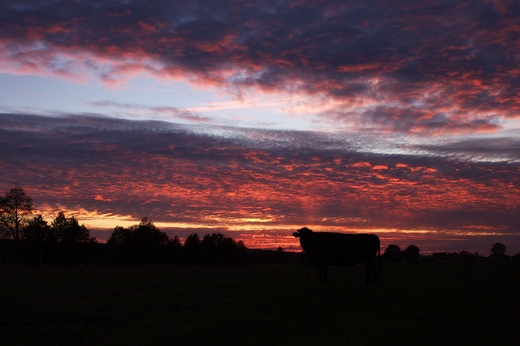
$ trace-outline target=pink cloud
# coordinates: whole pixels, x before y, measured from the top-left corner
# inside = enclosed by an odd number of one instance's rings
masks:
[[[156,78],[183,79],[197,85],[214,86],[241,95],[240,90],[259,90],[270,93],[281,92],[309,96],[326,104],[329,110],[317,114],[326,120],[367,130],[431,133],[436,134],[498,131],[502,119],[517,118],[520,107],[516,51],[520,44],[517,34],[520,11],[516,5],[502,2],[429,5],[407,0],[396,5],[376,1],[377,6],[342,6],[326,1],[318,5],[309,1],[274,6],[258,3],[225,2],[217,6],[208,3],[198,6],[180,1],[174,4],[158,2],[108,6],[59,2],[50,4],[40,3],[33,12],[6,6],[0,7],[4,15],[0,33],[1,71],[9,73],[31,73],[56,76],[79,82],[98,77],[108,88],[116,88],[130,79],[143,74]],[[364,109],[352,107],[354,101]]]
[[[0,123],[0,144],[4,149],[0,154],[0,173],[4,178],[4,189],[17,185],[23,186],[39,206],[53,212],[57,210],[80,211],[84,214],[122,216],[140,220],[144,215],[158,222],[239,230],[273,230],[300,225],[309,225],[322,230],[420,230],[434,233],[439,237],[446,234],[474,235],[475,229],[482,234],[516,235],[520,194],[518,140],[497,141],[483,139],[419,147],[418,154],[393,154],[371,153],[344,147],[344,143],[325,134],[290,131],[274,131],[262,141],[259,130],[227,129],[226,133],[236,132],[234,136],[220,136],[197,133],[172,124],[153,122],[136,122],[106,118],[83,117],[49,118],[19,114],[10,116],[4,114]],[[498,149],[509,156],[502,161],[474,160]]]

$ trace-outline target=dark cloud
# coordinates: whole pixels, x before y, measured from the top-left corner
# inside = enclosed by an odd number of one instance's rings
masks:
[[[461,1],[321,1],[266,2],[262,1],[143,1],[116,2],[94,1],[4,1],[0,6],[0,43],[3,69],[50,74],[79,79],[88,71],[95,73],[106,83],[117,83],[139,73],[146,72],[159,78],[182,77],[197,83],[208,83],[232,90],[259,89],[266,91],[285,91],[323,97],[338,103],[332,113],[338,120],[398,131],[431,131],[446,133],[493,131],[501,126],[500,119],[517,118],[519,109],[518,56],[520,7],[517,2]],[[376,107],[367,110],[354,106],[355,102]]]
[[[359,139],[312,132],[255,130],[208,126],[202,126],[196,131],[191,127],[156,121],[141,122],[89,116],[49,117],[18,114],[0,114],[0,172],[4,189],[17,185],[25,188],[40,208],[52,210],[82,210],[101,215],[130,216],[137,220],[146,215],[158,222],[177,222],[208,227],[257,226],[256,219],[269,227],[306,224],[321,227],[344,227],[354,229],[388,229],[425,230],[438,234],[457,231],[461,234],[517,234],[520,213],[519,139],[510,138],[460,141],[413,148],[407,153],[398,154],[372,153],[358,149]],[[484,160],[494,149],[509,154],[509,158],[498,162]],[[371,141],[386,141],[380,138],[371,137]]]
[[[518,138],[504,137],[499,137],[487,138],[486,137],[469,139],[453,140],[438,146],[434,145],[419,145],[417,149],[429,151],[438,156],[450,157],[456,159],[461,159],[465,161],[488,161],[509,162],[516,163],[520,162],[520,141]]]

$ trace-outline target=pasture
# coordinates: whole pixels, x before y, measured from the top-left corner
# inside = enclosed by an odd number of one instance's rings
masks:
[[[0,337],[2,345],[196,345],[465,345],[473,344],[516,345],[520,339],[520,264],[517,260],[504,262],[461,263],[384,264],[383,285],[363,285],[364,271],[363,265],[352,268],[331,267],[328,283],[319,283],[317,269],[296,264],[249,266],[229,269],[177,268],[48,268],[40,269],[15,266],[0,266]]]

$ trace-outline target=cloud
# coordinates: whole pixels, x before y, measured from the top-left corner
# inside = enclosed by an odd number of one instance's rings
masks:
[[[313,132],[262,130],[199,125],[195,127],[155,121],[135,121],[88,116],[48,117],[19,114],[0,114],[0,172],[5,190],[14,185],[23,186],[34,199],[37,207],[50,210],[84,210],[95,215],[117,215],[130,216],[137,220],[146,215],[157,222],[190,224],[233,229],[283,228],[289,225],[316,225],[320,228],[427,230],[431,232],[458,232],[471,235],[477,228],[481,234],[516,234],[519,221],[520,191],[518,138],[454,141],[449,143],[433,142],[428,146],[415,146],[400,154],[366,151],[361,143],[379,141],[381,148],[394,146],[390,138],[344,138],[338,135]],[[501,161],[483,160],[496,149],[509,156]]]
[[[445,143],[441,146],[433,145],[418,145],[418,149],[429,151],[435,155],[441,155],[445,157],[449,157],[455,159],[461,159],[465,161],[484,161],[509,162],[516,163],[520,162],[520,141],[514,137],[496,137],[492,138],[479,138],[463,139]]]
[[[166,115],[174,119],[180,119],[192,122],[197,122],[206,123],[211,122],[211,118],[199,115],[189,110],[168,106],[148,106],[132,103],[124,103],[106,100],[104,101],[91,102],[87,103],[92,106],[105,108],[106,107],[110,107],[122,109],[129,113],[146,113],[151,114],[154,116]]]
[[[158,1],[106,2],[32,1],[3,2],[0,6],[0,71],[10,73],[35,73],[82,81],[98,78],[112,88],[140,74],[145,74],[160,79],[184,79],[200,85],[218,87],[240,96],[244,91],[285,92],[312,97],[313,102],[321,102],[330,109],[320,114],[327,120],[374,130],[405,132],[426,132],[436,134],[487,132],[499,130],[503,120],[517,118],[520,107],[517,59],[519,4],[481,1],[465,2],[437,1],[419,2],[411,0],[389,3],[384,1],[360,2],[356,1],[318,1],[281,2],[228,1],[216,3],[209,1],[177,1],[173,3]]]

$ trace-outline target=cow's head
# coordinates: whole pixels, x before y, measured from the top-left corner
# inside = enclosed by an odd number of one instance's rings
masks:
[[[299,237],[308,235],[312,233],[313,231],[306,227],[304,227],[302,228],[296,232],[293,233],[294,238],[295,237]]]

